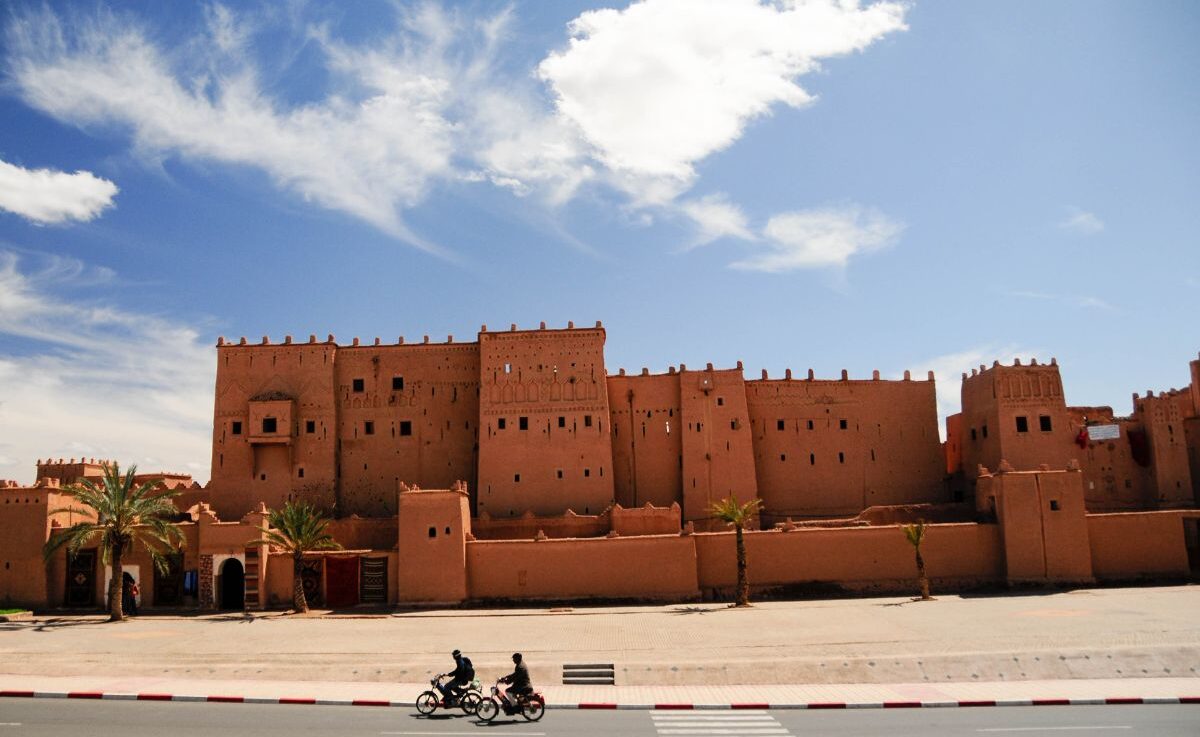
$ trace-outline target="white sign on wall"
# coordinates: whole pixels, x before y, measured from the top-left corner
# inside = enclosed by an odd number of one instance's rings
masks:
[[[1115,424],[1110,424],[1106,425],[1093,425],[1087,427],[1089,441],[1095,441],[1119,440],[1120,436],[1120,426]]]

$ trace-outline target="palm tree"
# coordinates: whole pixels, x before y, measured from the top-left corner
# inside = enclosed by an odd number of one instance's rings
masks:
[[[920,547],[926,536],[927,526],[924,520],[919,520],[915,523],[907,525],[901,527],[909,543],[914,547],[920,592],[920,600],[927,601],[931,599],[928,579],[926,575],[924,559],[921,554]]]
[[[753,518],[760,508],[761,500],[755,499],[740,505],[735,495],[711,504],[709,510],[714,517],[734,527],[735,531],[737,570],[737,585],[735,597],[735,607],[749,606],[749,584],[747,574],[747,563],[743,532],[746,523]]]
[[[305,613],[309,610],[304,592],[302,576],[302,560],[305,553],[310,551],[340,549],[341,547],[326,530],[330,520],[314,506],[302,501],[288,501],[281,510],[270,510],[268,518],[269,529],[263,532],[267,542],[291,554],[293,558],[293,601],[295,612]]]
[[[139,543],[151,556],[156,568],[165,574],[170,566],[166,553],[182,545],[184,537],[172,518],[178,513],[171,499],[181,492],[163,488],[161,481],[150,481],[139,485],[135,483],[136,465],[131,465],[123,475],[117,462],[104,464],[104,474],[97,482],[87,478],[65,487],[79,505],[52,510],[51,514],[68,513],[96,520],[79,522],[52,535],[42,549],[47,562],[63,545],[71,555],[98,538],[103,562],[112,566],[108,594],[110,621],[124,620],[122,602],[123,580],[122,559]]]

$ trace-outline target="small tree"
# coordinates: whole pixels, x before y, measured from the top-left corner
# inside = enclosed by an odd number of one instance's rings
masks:
[[[309,611],[308,604],[304,592],[302,576],[302,560],[305,553],[310,551],[340,549],[341,547],[326,530],[330,520],[314,506],[302,501],[288,501],[281,510],[270,510],[268,517],[269,529],[264,532],[267,542],[291,554],[293,559],[293,604],[296,612],[305,613]]]
[[[918,520],[916,523],[902,526],[903,531],[909,543],[914,547],[920,593],[920,600],[925,601],[931,600],[929,584],[925,569],[925,565],[920,548],[925,538],[927,526],[924,520]]]
[[[103,563],[111,565],[111,578],[108,591],[110,621],[124,620],[122,596],[123,586],[123,557],[139,543],[151,556],[155,567],[166,574],[170,563],[165,554],[183,543],[183,534],[172,519],[177,512],[171,499],[181,492],[163,488],[160,481],[150,481],[139,485],[135,483],[136,465],[131,465],[122,476],[118,463],[104,464],[103,475],[98,483],[86,478],[65,488],[79,505],[51,510],[49,514],[68,513],[96,519],[77,523],[52,535],[42,549],[47,562],[63,545],[72,556],[85,546],[98,539]]]
[[[737,586],[735,596],[735,607],[749,606],[749,585],[747,573],[747,563],[743,533],[746,523],[753,518],[760,508],[761,500],[755,499],[740,505],[735,495],[711,504],[709,510],[714,517],[735,528],[737,574]]]

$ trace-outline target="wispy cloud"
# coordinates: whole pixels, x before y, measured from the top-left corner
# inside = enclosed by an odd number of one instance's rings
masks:
[[[195,328],[155,316],[126,311],[105,302],[90,302],[70,296],[86,285],[112,280],[113,272],[62,258],[46,258],[39,268],[25,269],[15,253],[0,250],[0,335],[22,339],[23,349],[0,358],[0,476],[32,481],[34,460],[41,457],[94,456],[141,464],[144,468],[190,472],[202,480],[208,477],[212,397],[215,361],[212,349],[201,343]]]
[[[1095,296],[1052,293],[1028,290],[1008,290],[1001,293],[1008,296],[1034,300],[1057,302],[1070,306],[1079,308],[1115,311],[1117,309],[1114,305],[1103,299]]]
[[[707,244],[722,238],[729,237],[745,240],[755,240],[757,237],[748,226],[747,217],[741,207],[729,201],[725,194],[712,194],[700,198],[681,202],[679,208],[695,225],[697,233],[695,239],[687,248],[692,248]]]
[[[118,189],[114,183],[86,171],[71,173],[49,169],[28,169],[0,160],[0,209],[14,213],[38,224],[56,224],[71,220],[86,222],[98,216],[102,211],[111,206]]]
[[[1105,228],[1105,223],[1095,214],[1076,207],[1070,207],[1068,215],[1057,224],[1063,230],[1082,235],[1092,235],[1102,232]]]
[[[102,124],[129,131],[136,151],[155,159],[165,156],[250,167],[268,173],[276,186],[325,208],[347,214],[427,251],[445,253],[408,226],[404,216],[438,187],[494,185],[552,209],[572,199],[584,185],[604,186],[637,208],[667,208],[671,213],[697,177],[694,165],[742,137],[748,123],[782,105],[799,107],[814,100],[796,81],[827,59],[861,50],[904,27],[904,3],[836,0],[779,3],[762,0],[642,0],[625,8],[584,12],[569,25],[569,45],[547,55],[536,69],[512,69],[508,53],[515,45],[511,8],[480,19],[432,2],[399,7],[370,42],[344,40],[326,24],[291,21],[318,53],[324,97],[293,104],[273,94],[253,53],[255,33],[279,31],[221,4],[210,5],[201,37],[168,43],[128,14],[38,11],[17,12],[7,24],[6,51],[11,86],[31,106],[67,123],[92,127]],[[703,237],[747,236],[734,205],[706,197],[685,202],[683,211],[699,224]]]
[[[857,205],[846,205],[789,212],[771,217],[763,231],[764,239],[757,252],[731,264],[732,268],[775,273],[814,268],[845,267],[852,258],[893,245],[905,226],[875,210]]]

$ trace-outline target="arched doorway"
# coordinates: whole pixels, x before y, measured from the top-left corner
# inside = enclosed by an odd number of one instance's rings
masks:
[[[245,595],[245,580],[243,564],[237,558],[230,558],[221,563],[220,576],[219,608],[223,610],[235,610],[240,611],[244,609]]]

